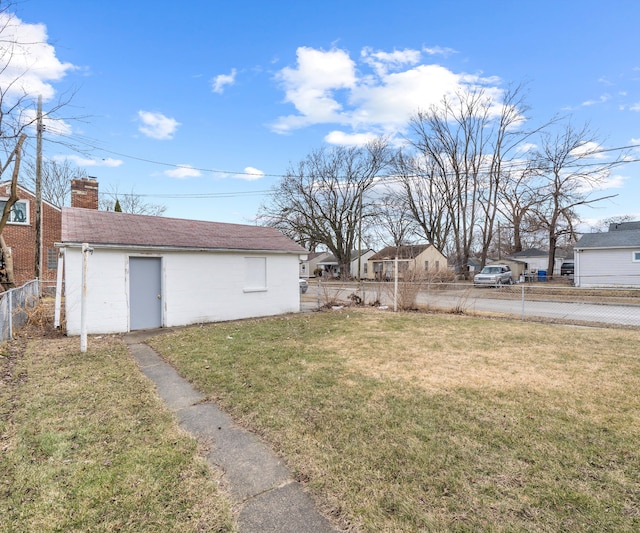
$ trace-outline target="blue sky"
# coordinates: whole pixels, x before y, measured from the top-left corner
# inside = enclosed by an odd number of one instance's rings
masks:
[[[288,166],[324,144],[356,143],[375,133],[401,137],[410,113],[439,101],[445,91],[470,79],[492,89],[525,82],[532,124],[543,123],[555,115],[572,114],[574,124],[589,122],[607,149],[640,143],[640,43],[637,26],[640,19],[640,2],[630,0],[588,1],[377,1],[208,1],[164,2],[141,0],[20,0],[16,12],[26,31],[45,36],[51,47],[33,55],[33,86],[45,91],[45,106],[67,90],[78,91],[63,116],[87,116],[83,121],[69,120],[49,126],[44,148],[48,157],[71,158],[99,180],[101,190],[142,193],[149,202],[166,204],[166,216],[253,224],[259,203]],[[640,164],[632,163],[615,170],[604,193],[619,196],[581,214],[586,220],[630,213],[640,219]],[[57,142],[63,140],[81,149],[77,152]]]

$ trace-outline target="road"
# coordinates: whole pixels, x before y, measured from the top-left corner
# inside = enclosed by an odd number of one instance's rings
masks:
[[[640,326],[640,302],[638,298],[631,299],[629,304],[620,303],[614,304],[595,301],[560,301],[545,298],[538,294],[535,299],[525,290],[524,303],[520,287],[499,289],[487,288],[475,289],[466,285],[452,285],[452,290],[423,290],[417,295],[416,302],[418,306],[445,309],[457,309],[468,312],[474,311],[528,318],[537,318],[554,319],[560,322],[577,322],[611,324],[629,326]],[[344,303],[349,303],[349,295],[356,293],[361,296],[363,292],[357,292],[358,287],[356,283],[343,284],[323,283],[320,287],[320,298],[318,298],[318,284],[311,282],[307,294],[302,296],[303,309],[314,309],[331,299]],[[387,283],[377,287],[366,285],[366,303],[376,300],[382,305],[393,306],[393,284]]]

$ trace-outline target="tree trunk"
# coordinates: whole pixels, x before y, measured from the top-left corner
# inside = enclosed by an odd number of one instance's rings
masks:
[[[11,193],[5,204],[0,223],[0,248],[2,252],[2,267],[0,270],[0,283],[5,290],[15,288],[15,283],[13,259],[10,248],[6,244],[4,237],[2,234],[10,215],[12,207],[18,201],[17,187],[21,158],[22,145],[27,135],[22,133],[12,153],[8,159],[3,169],[6,169],[13,158],[14,160],[14,165],[11,184]]]

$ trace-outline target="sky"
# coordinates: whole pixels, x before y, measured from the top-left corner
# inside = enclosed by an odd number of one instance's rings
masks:
[[[257,210],[288,167],[321,146],[356,145],[376,135],[387,135],[400,143],[412,114],[439,102],[445,93],[473,83],[498,92],[518,83],[526,88],[530,125],[542,124],[555,116],[568,116],[576,126],[588,123],[606,149],[640,145],[640,2],[633,0],[574,0],[344,1],[306,1],[192,0],[168,2],[141,0],[19,0],[13,10],[20,21],[15,29],[33,45],[24,49],[28,73],[23,80],[28,91],[43,95],[45,112],[60,97],[74,95],[57,120],[46,124],[44,147],[46,157],[70,160],[98,179],[100,190],[141,194],[146,202],[166,205],[165,216],[238,223],[256,223]],[[586,222],[618,215],[640,216],[640,163],[630,163],[614,170],[601,194],[616,196],[580,213]],[[630,158],[640,159],[640,148],[631,148]]]

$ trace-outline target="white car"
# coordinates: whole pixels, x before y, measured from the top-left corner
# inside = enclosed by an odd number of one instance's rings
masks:
[[[474,286],[493,286],[495,287],[503,285],[512,285],[512,273],[508,265],[500,264],[494,264],[492,265],[488,265],[483,268],[480,273],[476,274],[473,281]]]

